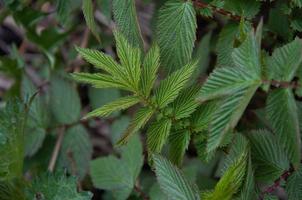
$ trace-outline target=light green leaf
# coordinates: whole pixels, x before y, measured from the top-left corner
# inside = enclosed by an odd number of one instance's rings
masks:
[[[185,2],[176,0],[178,1],[169,1],[160,9],[159,14],[157,28],[157,37],[159,44],[161,56],[161,61],[164,67],[171,70],[174,70],[183,66],[188,63],[191,58],[193,50],[195,39],[196,41],[195,31],[197,26],[195,12],[192,1],[187,1]]]
[[[259,85],[255,85],[248,88],[244,88],[240,90],[228,97],[223,100],[218,108],[213,115],[211,124],[210,125],[208,140],[207,149],[207,153],[213,151],[221,145],[226,137],[228,132],[234,128],[237,124],[249,102],[257,89]]]
[[[142,50],[144,49],[144,45],[143,40],[138,22],[137,15],[135,8],[135,1],[133,0],[113,0],[112,4],[113,8],[114,19],[116,23],[117,27],[117,28],[126,38],[130,45],[134,47],[138,47]]]
[[[57,75],[56,75],[51,78],[50,89],[50,103],[52,111],[53,114],[58,123],[63,124],[70,124],[75,122],[79,120],[80,118],[81,104],[79,95],[75,88],[69,81],[65,80]]]
[[[162,108],[174,100],[175,100],[181,90],[183,89],[193,73],[196,67],[197,63],[190,63],[179,69],[166,78],[165,80],[161,81],[161,83],[155,92],[155,97],[154,95],[157,104],[159,108]]]
[[[204,200],[220,200],[222,199],[227,200],[231,200],[234,194],[238,192],[239,188],[242,186],[246,171],[248,155],[248,148],[244,148],[246,149],[242,149],[242,152],[239,158],[230,166],[222,177],[217,184],[213,192],[209,192],[204,194],[203,197]]]
[[[152,153],[160,153],[164,144],[165,144],[170,132],[171,127],[172,123],[170,119],[160,119],[162,120],[158,120],[152,123],[148,129],[147,134],[147,147],[149,152]]]
[[[143,128],[146,123],[147,123],[154,113],[154,112],[152,109],[148,108],[141,108],[135,115],[133,119],[131,120],[130,124],[125,132],[118,142],[117,145],[121,145],[127,143],[131,136],[136,133],[139,129]]]
[[[159,61],[159,49],[157,45],[155,43],[150,49],[145,57],[143,62],[143,66],[141,76],[140,86],[141,90],[145,97],[149,97],[151,91],[153,86],[156,79],[156,73],[158,69],[160,64]]]
[[[138,97],[134,96],[125,96],[127,97],[122,97],[117,100],[111,102],[89,113],[85,116],[85,118],[89,118],[98,116],[99,117],[103,116],[107,116],[114,112],[114,111],[118,111],[126,109],[140,102],[140,100]]]
[[[175,119],[179,119],[187,117],[189,117],[191,113],[193,113],[199,105],[196,99],[197,94],[200,88],[199,86],[192,86],[188,88],[187,88],[180,93],[180,94],[171,105],[173,111],[173,115]]]
[[[88,27],[99,42],[100,42],[100,38],[97,32],[97,26],[95,22],[94,17],[93,5],[92,0],[83,0],[82,4],[82,8],[85,20]]]
[[[295,200],[302,199],[302,167],[300,166],[299,170],[296,171],[291,174],[287,181],[286,187],[286,191],[288,196],[288,200]]]
[[[190,139],[191,136],[189,131],[173,131],[170,133],[169,140],[169,158],[172,163],[178,166],[181,166],[185,153],[189,145]]]
[[[198,188],[187,180],[179,169],[174,166],[167,160],[161,156],[156,154],[152,156],[154,161],[155,167],[155,174],[156,172],[157,179],[163,192],[167,195],[169,199],[176,200],[200,200]]]
[[[85,128],[81,125],[77,125],[72,127],[68,129],[64,135],[64,137],[58,160],[58,167],[62,169],[67,167],[69,173],[75,175],[81,179],[83,179],[87,173],[89,168],[89,162],[91,158],[92,154],[92,145],[88,133]]]
[[[251,143],[252,157],[253,163],[255,167],[255,173],[256,179],[268,182],[273,181],[279,177],[283,172],[285,170],[289,167],[289,163],[285,153],[279,143],[273,135],[267,131],[263,130],[254,131],[249,134],[249,138]]]
[[[274,50],[273,54],[270,58],[268,62],[268,69],[269,77],[272,79],[280,81],[291,81],[295,75],[296,72],[302,61],[302,56],[301,58],[302,50],[302,40],[298,38],[295,39],[295,40],[290,43],[283,46]]]
[[[250,86],[258,84],[261,82],[260,80],[248,71],[241,67],[225,67],[223,68],[218,68],[212,73],[210,75],[206,82],[201,89],[199,96],[199,101],[204,101],[209,100],[228,95],[235,93],[237,91]]]
[[[27,194],[26,199],[35,199],[37,198],[37,194],[41,195],[42,197],[46,199],[59,200],[65,199],[76,200],[89,200],[93,197],[92,193],[88,192],[78,192],[77,189],[77,183],[76,178],[72,177],[67,177],[64,175],[57,173],[59,174],[45,174],[41,177],[36,178],[33,182],[33,183],[27,190],[26,194]]]
[[[98,88],[115,88],[131,91],[133,90],[127,86],[124,82],[117,79],[109,75],[98,73],[92,73],[94,74],[88,73],[73,73],[72,76],[76,81],[84,83],[92,84],[93,87]]]
[[[101,69],[107,72],[116,78],[120,79],[118,80],[121,81],[125,79],[123,79],[124,75],[124,70],[111,56],[104,54],[104,53],[97,50],[90,49],[84,48],[76,47],[76,49],[81,56],[88,62],[96,67]]]
[[[131,86],[134,91],[138,91],[139,89],[139,85],[141,73],[141,53],[140,49],[130,45],[130,44],[122,34],[118,32],[113,33],[115,36],[117,51],[118,56],[123,67],[126,78],[128,80],[128,84]]]
[[[272,126],[274,132],[277,138],[284,149],[289,159],[295,167],[299,166],[301,155],[301,139],[299,125],[299,121],[297,111],[297,107],[294,96],[291,89],[277,89],[270,92],[267,100],[266,111],[268,119]]]

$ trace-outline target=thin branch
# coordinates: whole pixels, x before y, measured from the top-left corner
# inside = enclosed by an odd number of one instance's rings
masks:
[[[295,171],[294,167],[291,166],[290,169],[287,170],[283,172],[283,173],[279,178],[275,180],[273,184],[265,189],[265,190],[261,192],[259,199],[259,200],[263,200],[265,195],[266,194],[270,194],[276,190],[280,185],[282,180],[287,181],[287,180],[291,174]]]
[[[204,8],[208,8],[213,12],[218,13],[225,16],[230,18],[231,19],[235,21],[240,21],[242,17],[243,16],[236,15],[228,11],[217,7],[200,1],[198,0],[194,0],[193,3],[195,6],[195,7],[203,9]]]
[[[144,192],[140,187],[138,183],[136,183],[134,187],[134,190],[141,196],[143,200],[149,200],[149,198],[147,194],[145,193]]]
[[[296,89],[300,87],[300,86],[297,81],[287,82],[289,81],[284,81],[268,80],[262,80],[263,85],[264,84],[268,84],[274,87],[279,88],[289,88]]]
[[[61,148],[62,143],[64,136],[65,129],[66,128],[62,127],[58,129],[58,134],[55,146],[48,166],[48,171],[53,172],[53,171],[55,167],[58,155]]]

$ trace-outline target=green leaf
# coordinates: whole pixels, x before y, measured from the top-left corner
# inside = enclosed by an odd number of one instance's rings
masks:
[[[219,36],[216,47],[217,55],[217,65],[218,67],[229,66],[234,66],[234,62],[232,58],[232,54],[234,47],[234,42],[236,38],[236,36],[238,32],[238,24],[236,23],[230,23],[223,27],[223,28],[220,33]]]
[[[75,175],[81,179],[83,179],[87,173],[89,168],[89,162],[91,158],[92,154],[92,145],[90,140],[89,135],[85,128],[81,125],[77,125],[72,127],[68,129],[64,135],[64,137],[58,160],[58,166],[63,168],[67,167],[69,173]]]
[[[123,81],[124,79],[124,71],[122,67],[110,56],[105,54],[104,53],[97,50],[95,50],[84,48],[76,47],[76,49],[81,56],[88,62],[90,63],[96,67],[101,69],[107,72],[113,76],[120,81]]]
[[[163,192],[167,195],[169,199],[178,200],[193,200],[200,199],[199,194],[198,188],[187,180],[179,169],[174,166],[167,160],[161,156],[155,154],[153,156],[155,167],[155,171],[157,178],[158,181]]]
[[[171,162],[178,166],[181,166],[183,159],[185,153],[189,145],[190,140],[190,136],[191,136],[189,131],[174,131],[170,133],[169,140],[169,158]]]
[[[286,191],[288,196],[288,200],[293,200],[302,199],[302,167],[300,166],[299,170],[296,171],[291,174],[287,181],[286,187]]]
[[[156,79],[156,73],[158,69],[160,64],[159,61],[159,50],[158,46],[154,44],[150,49],[145,57],[143,62],[143,66],[141,76],[140,86],[141,90],[145,97],[149,97],[151,91],[153,87],[154,83]]]
[[[99,158],[91,162],[91,175],[94,186],[101,189],[109,190],[113,191],[113,194],[117,199],[124,200],[129,196],[135,184],[140,171],[143,164],[142,147],[138,137],[133,137],[126,146],[121,149],[122,153],[121,155],[121,159],[111,156]]]
[[[109,75],[98,73],[90,74],[92,73],[73,73],[72,76],[75,80],[79,82],[91,84],[96,88],[115,88],[131,91],[133,90],[127,86],[124,82],[117,79]]]
[[[36,127],[34,128],[27,128],[25,140],[25,155],[30,157],[34,155],[42,146],[45,138],[46,137],[46,133],[45,129]]]
[[[88,27],[99,42],[100,42],[100,38],[97,32],[97,26],[95,22],[94,17],[93,5],[92,0],[83,0],[82,4],[82,8],[85,20]]]
[[[248,88],[244,88],[238,91],[232,95],[224,99],[221,103],[218,108],[213,115],[209,130],[208,142],[207,147],[207,152],[209,153],[219,147],[223,142],[226,137],[228,132],[234,128],[237,124],[249,102],[257,89],[259,85],[255,85]]]
[[[25,112],[21,105],[17,100],[11,99],[9,103],[5,107],[0,110],[0,161],[1,159],[0,166],[0,181],[8,181],[12,180],[16,178],[22,177],[23,170],[24,150],[24,135]]]
[[[200,101],[204,101],[209,100],[228,95],[235,93],[237,91],[250,86],[255,85],[260,83],[260,81],[258,77],[256,77],[248,71],[241,67],[226,67],[222,68],[218,68],[212,72],[206,82],[201,89],[200,93],[199,94],[199,99]]]
[[[127,116],[123,116],[113,122],[110,128],[110,132],[111,140],[112,144],[116,144],[121,136],[126,130],[129,124],[131,119],[126,115]]]
[[[135,1],[133,0],[113,0],[112,4],[113,8],[114,19],[116,23],[117,27],[117,28],[126,38],[130,45],[134,47],[138,47],[142,50],[144,49],[144,45],[143,40],[138,22],[137,15],[135,8]]]
[[[252,156],[253,164],[255,167],[255,175],[257,180],[265,181],[268,182],[273,181],[279,177],[289,166],[288,160],[285,153],[279,143],[273,135],[267,131],[263,130],[254,131],[249,134],[249,138],[251,143]]]
[[[149,152],[152,153],[160,153],[164,144],[165,144],[170,132],[171,127],[172,123],[170,119],[160,119],[162,120],[158,120],[152,123],[148,129],[147,134],[147,147]]]
[[[205,193],[203,197],[204,200],[218,200],[222,199],[227,200],[231,200],[234,194],[238,192],[239,188],[242,186],[246,171],[248,154],[248,148],[242,149],[242,151],[243,151],[240,156],[227,170],[217,184],[213,192]]]
[[[131,136],[136,133],[139,129],[143,128],[146,123],[147,123],[154,113],[154,112],[152,109],[148,108],[141,108],[135,115],[133,119],[131,120],[130,124],[127,129],[123,135],[117,143],[117,145],[121,145],[127,143]]]
[[[174,115],[175,119],[179,119],[187,117],[189,117],[191,113],[193,113],[199,105],[197,101],[196,103],[196,97],[198,92],[200,88],[199,86],[192,86],[188,88],[187,88],[180,93],[180,94],[171,105],[173,112],[173,117]]]
[[[280,81],[291,81],[295,75],[296,72],[302,61],[302,56],[301,58],[302,50],[302,40],[297,38],[295,40],[290,43],[283,46],[274,50],[273,54],[270,58],[268,62],[268,69],[269,77],[272,79]]]
[[[132,46],[130,44],[122,34],[118,32],[115,32],[115,36],[117,51],[118,56],[120,60],[122,66],[123,66],[128,83],[132,87],[134,91],[138,91],[141,72],[141,52],[139,49]]]
[[[233,53],[232,54],[233,60],[235,65],[244,69],[247,73],[251,73],[251,76],[259,78],[261,77],[261,73],[260,52],[260,45],[256,39],[256,37],[252,30],[249,34],[245,40],[238,48],[234,49]]]
[[[52,111],[53,114],[56,120],[61,124],[70,124],[75,122],[79,120],[80,118],[81,104],[79,95],[74,86],[68,81],[62,78],[61,78],[57,75],[56,75],[51,78],[50,89],[50,103]]]
[[[240,0],[227,0],[229,1],[225,1],[224,8],[224,9],[229,10],[233,13],[237,14],[238,15],[246,17],[249,19],[251,19],[259,12],[261,4],[260,2],[252,0],[247,0],[243,2]]]
[[[294,96],[291,89],[276,89],[269,93],[266,105],[266,111],[268,119],[272,126],[274,133],[276,133],[276,136],[284,149],[289,159],[295,167],[299,166],[301,155],[301,142],[300,137],[299,121],[297,111],[297,107]]]
[[[67,177],[64,175],[62,175],[59,173],[55,174],[47,174],[35,179],[32,184],[27,190],[27,199],[37,199],[37,194],[41,195],[43,198],[48,199],[58,200],[61,199],[84,200],[89,200],[93,197],[92,193],[88,192],[77,192],[77,189],[76,178],[72,177]]]
[[[157,37],[159,44],[161,56],[161,61],[164,67],[170,70],[174,70],[183,66],[188,63],[191,58],[193,50],[195,40],[196,40],[195,32],[197,27],[194,7],[192,1],[181,2],[183,1],[169,1],[160,9],[159,14],[157,28]]]
[[[85,116],[85,118],[89,118],[98,116],[99,117],[103,116],[107,116],[114,112],[115,111],[123,110],[128,108],[140,102],[140,100],[138,97],[134,96],[125,96],[127,97],[122,97],[101,107],[89,113]]]
[[[70,4],[73,2],[70,0],[56,0],[56,4],[57,16],[59,20],[62,24],[66,24],[64,23],[68,20],[67,19],[71,12],[71,8]]]
[[[175,100],[181,90],[183,89],[193,73],[196,67],[197,63],[190,63],[174,72],[164,80],[160,83],[159,87],[157,88],[155,92],[155,97],[154,95],[157,104],[159,108],[162,108],[174,100]]]
[[[302,6],[302,1],[300,0],[292,0],[291,3],[295,6],[301,8]]]

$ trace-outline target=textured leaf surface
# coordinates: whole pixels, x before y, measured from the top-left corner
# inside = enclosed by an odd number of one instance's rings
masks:
[[[250,137],[251,146],[252,152],[252,156],[253,164],[256,166],[255,175],[258,180],[267,181],[272,181],[279,177],[283,172],[285,170],[289,167],[288,159],[279,142],[274,138],[272,134],[264,130],[255,131],[251,132]]]
[[[39,194],[46,199],[59,200],[65,199],[76,200],[89,200],[91,199],[93,195],[89,192],[82,192],[78,193],[77,190],[76,178],[72,177],[66,177],[65,175],[57,174],[47,174],[36,179],[28,190],[27,195],[27,199],[36,199],[37,195],[38,194]]]
[[[148,108],[141,108],[135,115],[133,119],[131,120],[130,124],[125,132],[118,142],[117,144],[120,145],[127,143],[127,142],[132,135],[136,133],[139,129],[143,128],[146,123],[147,123],[154,113],[154,112],[152,109]]]
[[[196,39],[195,32],[197,26],[194,8],[192,2],[188,1],[184,2],[180,1],[169,1],[159,10],[159,15],[157,27],[157,37],[159,44],[161,55],[161,59],[163,66],[168,69],[173,70],[183,66],[188,63],[191,58],[195,39]]]
[[[204,200],[218,200],[222,199],[227,200],[231,200],[233,196],[239,189],[242,186],[245,175],[245,172],[247,167],[247,163],[248,153],[247,148],[245,148],[240,156],[227,170],[219,181],[215,187],[214,191],[209,193],[206,193],[203,197]]]
[[[127,40],[131,45],[135,47],[140,47],[142,50],[144,47],[143,41],[138,21],[135,6],[135,1],[133,0],[113,0],[112,4],[113,8],[114,19],[116,23],[118,30],[125,36]]]
[[[293,78],[298,68],[302,61],[302,56],[301,58],[302,50],[302,40],[297,38],[293,41],[292,42],[274,50],[272,57],[270,57],[268,64],[268,71],[270,78],[280,81],[291,81]]]
[[[157,45],[153,45],[148,52],[144,59],[143,64],[142,73],[141,75],[140,88],[145,97],[149,97],[150,93],[156,79],[156,73],[158,69],[160,64],[159,59],[159,48]]]
[[[134,96],[126,96],[105,105],[87,114],[85,118],[88,118],[98,116],[107,116],[114,112],[114,111],[118,111],[126,109],[140,102],[140,100],[138,97]]]
[[[300,150],[301,148],[299,122],[297,111],[297,107],[293,93],[290,89],[277,89],[270,92],[267,101],[266,111],[268,119],[272,126],[273,130],[276,134],[276,136],[280,142],[280,143],[285,150],[289,159],[293,163],[295,167],[298,167],[300,160],[301,155]]]
[[[227,134],[231,130],[236,126],[244,111],[255,92],[258,87],[258,85],[249,88],[245,88],[238,91],[234,94],[224,99],[221,104],[218,108],[213,115],[212,121],[210,125],[208,140],[207,148],[207,152],[213,151],[221,145]]]
[[[100,38],[97,31],[97,27],[96,23],[94,19],[94,13],[92,0],[83,0],[83,2],[82,7],[85,20],[88,27],[90,29],[92,33],[97,39],[100,43]]]
[[[205,101],[206,100],[210,100],[219,97],[227,95],[232,94],[239,90],[255,84],[260,83],[260,80],[254,76],[248,71],[247,72],[244,68],[238,67],[226,67],[222,68],[219,68],[215,70],[211,74],[202,88],[199,95],[199,100]]]
[[[170,119],[162,119],[152,123],[148,129],[147,136],[147,146],[149,151],[151,152],[160,153],[163,146],[165,144],[170,132],[171,126],[172,123]]]
[[[184,87],[190,78],[196,67],[196,63],[190,63],[179,69],[173,73],[160,83],[159,87],[156,89],[155,94],[155,98],[157,105],[161,108],[162,108],[174,100],[175,100],[179,93]]]
[[[155,167],[155,171],[157,178],[158,181],[163,192],[167,195],[169,199],[178,200],[197,200],[201,197],[199,197],[199,192],[195,185],[193,185],[186,179],[181,171],[170,163],[170,162],[161,156],[159,155],[155,155],[153,156]]]
[[[190,132],[188,131],[172,131],[169,137],[169,158],[172,163],[178,166],[181,166],[185,152],[187,149],[189,145],[190,139]]]
[[[302,199],[302,167],[300,166],[299,170],[294,172],[288,179],[287,181],[286,190],[288,197],[289,200],[291,200]]]

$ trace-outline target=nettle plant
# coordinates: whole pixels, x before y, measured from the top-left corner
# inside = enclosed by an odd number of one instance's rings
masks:
[[[157,84],[157,72],[161,62],[160,54],[161,50],[155,43],[145,55],[139,47],[132,46],[120,32],[115,32],[116,48],[118,57],[118,61],[99,51],[82,48],[76,49],[85,60],[102,71],[98,73],[73,73],[74,80],[91,84],[97,88],[116,88],[127,91],[128,95],[106,105],[89,113],[87,117],[100,117],[107,116],[115,111],[126,109],[137,104],[141,104],[125,132],[116,145],[124,145],[136,134],[145,127],[146,131],[146,148],[148,152],[149,163],[154,169],[163,192],[171,199],[250,199],[265,198],[266,193],[270,192],[270,187],[261,192],[257,183],[275,181],[277,185],[283,180],[288,180],[285,186],[290,199],[298,199],[301,192],[301,172],[300,168],[301,151],[299,122],[295,97],[293,91],[300,86],[292,82],[302,61],[302,40],[297,38],[291,42],[274,50],[271,56],[261,49],[262,29],[262,22],[256,30],[242,31],[240,44],[231,52],[232,66],[216,67],[203,84],[190,81],[197,68],[197,62],[191,61],[175,70]],[[223,170],[223,175],[212,191],[200,192],[196,186],[185,178],[180,170],[176,168],[173,164],[181,166],[182,160],[192,139],[200,157],[205,160],[211,160],[219,148],[227,152]],[[258,89],[268,93],[265,110],[267,122],[267,129],[237,131],[236,127],[247,107]],[[98,169],[103,166],[96,160],[92,162],[91,175],[97,186],[99,176]],[[168,144],[168,159],[160,156],[163,147]],[[179,51],[179,56],[186,53],[186,40],[182,40],[184,48]],[[169,57],[168,49],[163,56]]]

